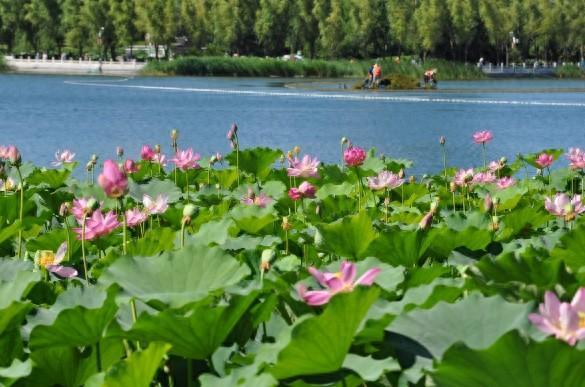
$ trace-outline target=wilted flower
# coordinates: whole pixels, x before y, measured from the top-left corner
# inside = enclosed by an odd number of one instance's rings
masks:
[[[168,208],[168,196],[163,194],[159,194],[154,200],[150,195],[144,194],[142,200],[145,210],[149,214],[161,214],[165,212]]]
[[[554,161],[554,156],[546,153],[543,153],[539,155],[535,161],[535,162],[541,169],[549,167]]]
[[[550,335],[554,334],[556,338],[564,341],[573,347],[579,341],[585,339],[585,288],[581,287],[576,293],[570,303],[564,302],[561,303],[557,297],[553,292],[549,291],[545,292],[544,303],[539,304],[539,313],[531,313],[528,317],[531,322],[540,330]]]
[[[353,146],[347,148],[344,152],[344,160],[347,166],[352,167],[356,167],[362,165],[366,158],[366,152],[360,147]]]
[[[473,139],[475,143],[480,144],[484,144],[492,140],[493,136],[491,132],[487,130],[483,130],[485,131],[479,131],[473,134]]]
[[[404,182],[404,179],[401,179],[398,175],[388,171],[381,171],[377,176],[373,177],[368,177],[368,185],[370,189],[375,190],[394,189],[401,186]]]
[[[99,175],[98,180],[99,185],[103,188],[107,196],[111,198],[119,198],[126,194],[128,187],[128,180],[126,174],[118,167],[117,163],[112,160],[106,160],[104,163],[104,168],[102,174]]]
[[[273,201],[273,199],[264,193],[259,193],[261,194],[256,195],[252,188],[248,188],[247,196],[243,197],[241,200],[242,203],[246,205],[255,205],[261,208],[265,207]]]
[[[421,230],[425,230],[429,228],[431,226],[434,214],[434,211],[429,211],[429,212],[425,214],[419,223],[418,228]]]
[[[570,167],[573,169],[585,169],[585,151],[584,151],[579,148],[570,148],[569,151],[566,156],[569,159],[570,163]]]
[[[148,215],[147,213],[142,211],[138,208],[133,208],[135,209],[126,210],[125,214],[127,226],[132,227],[138,226],[144,222],[148,219]]]
[[[104,215],[101,211],[96,211],[86,220],[85,235],[85,240],[92,240],[110,233],[120,225],[116,215],[112,210]],[[82,227],[73,229],[77,234],[78,239],[81,239],[83,233]]]
[[[184,171],[191,169],[196,169],[200,167],[197,162],[202,158],[198,153],[193,152],[192,148],[187,149],[182,151],[180,149],[172,160],[178,168]]]
[[[288,176],[307,178],[312,177],[319,178],[318,169],[320,162],[316,157],[314,158],[306,154],[300,161],[297,157],[289,159],[290,166],[287,170]]]
[[[39,266],[44,268],[47,270],[64,278],[70,278],[75,276],[79,273],[75,269],[68,267],[60,265],[64,258],[66,254],[67,250],[67,242],[63,242],[58,249],[56,253],[52,251],[48,250],[40,250],[36,252],[35,257],[35,263]]]
[[[355,264],[345,261],[341,263],[340,272],[334,273],[322,272],[313,267],[308,268],[310,273],[325,290],[308,290],[302,283],[298,287],[299,296],[308,304],[314,306],[325,305],[336,293],[351,292],[357,285],[371,286],[381,270],[378,268],[373,268],[365,272],[362,276],[355,280],[357,270]]]
[[[141,149],[141,159],[145,161],[151,161],[153,160],[156,153],[155,152],[149,145],[143,145]]]
[[[574,219],[575,216],[584,212],[585,212],[585,206],[583,206],[580,195],[576,195],[571,198],[564,193],[557,193],[554,198],[546,197],[545,200],[545,207],[547,211],[553,215],[560,217],[564,217],[568,221]]]
[[[52,162],[53,167],[54,166],[59,166],[68,163],[72,163],[74,158],[76,154],[71,152],[70,150],[64,150],[62,151],[58,150],[55,154],[55,158],[56,160]]]

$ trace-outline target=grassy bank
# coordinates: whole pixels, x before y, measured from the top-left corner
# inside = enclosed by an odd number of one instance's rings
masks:
[[[149,75],[219,76],[269,76],[292,77],[296,76],[329,78],[342,77],[365,77],[373,60],[352,61],[348,60],[306,60],[293,62],[276,59],[269,59],[253,57],[234,58],[230,57],[182,57],[169,62],[165,61],[152,61],[145,67],[144,74]],[[378,61],[382,66],[384,74],[401,74],[419,78],[427,68],[437,68],[440,79],[479,79],[485,77],[475,66],[441,60],[428,60],[422,65],[415,65],[405,61],[397,63],[390,59]]]
[[[556,76],[560,78],[585,78],[585,69],[583,69],[575,65],[566,65],[564,66],[558,67],[555,72]]]
[[[0,73],[8,70],[8,66],[6,65],[5,60],[3,56],[4,55],[0,55]]]

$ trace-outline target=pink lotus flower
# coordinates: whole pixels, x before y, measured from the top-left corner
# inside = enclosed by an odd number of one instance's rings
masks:
[[[391,190],[401,186],[404,182],[404,179],[401,179],[398,175],[388,171],[381,171],[378,176],[372,177],[368,177],[368,184],[369,188],[376,191],[380,190],[389,189]]]
[[[55,158],[56,160],[52,162],[53,167],[54,166],[60,166],[67,163],[72,163],[74,158],[76,154],[71,152],[70,150],[64,150],[62,151],[58,150],[55,154]]]
[[[152,161],[154,158],[156,153],[155,152],[149,145],[143,145],[141,149],[141,156],[142,160],[147,161]]]
[[[104,168],[102,174],[99,175],[98,180],[99,185],[103,188],[107,196],[111,198],[119,198],[126,194],[128,187],[128,180],[126,174],[118,167],[117,163],[112,160],[106,160],[104,163]]]
[[[366,153],[363,148],[352,146],[347,148],[344,152],[344,160],[347,166],[352,167],[356,167],[362,165],[366,158]]]
[[[264,193],[259,193],[261,194],[256,195],[252,188],[248,188],[248,192],[246,196],[242,198],[241,202],[246,205],[255,205],[261,208],[264,208],[274,200]]]
[[[142,200],[145,210],[149,214],[161,214],[165,212],[168,208],[168,195],[159,194],[154,200],[150,195],[144,194]]]
[[[93,198],[81,198],[79,199],[73,199],[73,205],[71,211],[75,218],[76,218],[80,223],[85,216],[89,216],[102,205]]]
[[[476,144],[484,144],[492,140],[493,136],[491,132],[487,130],[483,130],[485,131],[479,131],[473,134],[473,139]]]
[[[64,278],[70,278],[75,276],[79,273],[75,269],[68,267],[60,265],[64,258],[66,254],[67,250],[67,242],[63,242],[58,249],[56,253],[52,251],[48,250],[41,250],[36,252],[35,259],[35,263],[39,266],[43,267],[47,270]]]
[[[560,217],[563,217],[567,220],[572,220],[577,215],[585,212],[585,206],[583,206],[580,195],[576,195],[571,198],[564,193],[557,193],[554,198],[546,197],[545,200],[545,207],[547,211],[553,215]]]
[[[585,169],[585,151],[584,151],[579,148],[570,148],[568,154],[565,156],[569,159],[570,163],[570,167],[573,169]]]
[[[546,153],[541,153],[535,161],[536,164],[540,166],[541,169],[549,167],[554,162],[554,158],[553,155],[550,155]]]
[[[288,176],[307,178],[312,177],[319,178],[318,169],[320,162],[317,158],[312,158],[308,155],[304,155],[302,159],[295,158],[293,159],[289,159],[290,166],[287,170]]]
[[[182,151],[179,150],[171,161],[175,163],[178,168],[184,171],[191,169],[196,169],[200,167],[197,162],[201,158],[199,154],[193,152],[192,148]]]
[[[454,180],[453,180],[456,185],[462,187],[467,185],[473,181],[474,175],[474,170],[472,169],[460,169],[455,175]]]
[[[554,334],[556,338],[564,341],[573,347],[579,341],[585,339],[585,288],[580,288],[572,299],[571,303],[561,302],[553,292],[547,291],[544,298],[544,303],[539,305],[539,313],[531,313],[528,317],[531,322],[540,330],[550,335]]]
[[[148,219],[148,215],[146,212],[142,212],[139,208],[133,208],[135,209],[128,210],[125,212],[126,220],[128,227],[134,227],[139,225],[146,221]]]
[[[115,213],[112,210],[104,215],[101,211],[95,211],[90,218],[86,219],[85,240],[92,240],[99,237],[107,235],[117,228],[120,224]],[[82,227],[74,228],[74,230],[77,234],[77,239],[82,240]]]
[[[351,292],[357,285],[371,286],[381,270],[378,268],[374,268],[367,271],[360,277],[356,281],[356,265],[350,262],[346,261],[341,263],[340,272],[334,273],[322,272],[313,267],[308,268],[310,273],[325,290],[309,290],[301,283],[297,289],[300,297],[308,304],[312,306],[317,306],[326,304],[336,293]]]
[[[161,153],[156,153],[152,160],[153,163],[158,164],[163,167],[166,167],[167,163],[166,162],[166,157],[165,155]]]
[[[506,164],[500,161],[493,161],[489,163],[488,168],[492,173],[495,173],[504,168],[505,165]]]
[[[133,160],[129,159],[128,159],[124,162],[123,167],[123,169],[126,174],[135,173],[139,171],[138,166]]]
[[[496,181],[496,176],[491,172],[481,172],[474,175],[472,181],[473,184],[492,183]]]
[[[305,181],[306,182],[301,183],[298,188],[294,188],[294,187],[289,190],[288,194],[291,199],[295,201],[304,198],[314,198],[316,191],[316,187],[309,183]]]
[[[516,183],[515,179],[512,177],[502,177],[496,181],[496,186],[500,189],[505,189],[512,186]]]

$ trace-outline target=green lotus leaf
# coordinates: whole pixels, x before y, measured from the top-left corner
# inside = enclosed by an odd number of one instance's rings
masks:
[[[585,387],[585,351],[575,349],[560,340],[550,339],[543,342],[528,342],[520,336],[516,330],[505,335],[488,348],[481,350],[475,350],[460,344],[455,345],[447,351],[431,376],[438,387],[498,386],[531,387]]]
[[[180,189],[175,185],[173,181],[167,180],[152,179],[147,184],[138,184],[131,180],[129,180],[129,194],[137,203],[142,203],[143,195],[146,194],[155,199],[158,195],[167,195],[169,203],[173,203],[181,199],[182,193]]]
[[[377,235],[372,225],[372,221],[363,210],[359,214],[345,217],[339,220],[329,224],[321,224],[316,226],[323,236],[323,241],[328,250],[336,254],[344,257],[356,259],[365,257],[369,246],[376,239]]]
[[[348,182],[344,182],[341,184],[326,184],[319,188],[316,194],[317,198],[322,200],[329,197],[334,196],[350,196],[356,188],[355,184],[352,184]]]
[[[96,287],[81,288],[71,287],[58,297],[54,305],[47,309],[40,308],[35,316],[30,318],[26,329],[30,331],[29,345],[31,349],[39,349],[60,346],[83,346],[97,344],[102,338],[106,329],[112,321],[118,308],[114,301],[115,291],[113,287],[106,291]]]
[[[374,256],[394,266],[399,266],[412,267],[418,263],[425,254],[432,242],[434,235],[418,230],[405,230],[395,229],[393,230],[386,230],[378,235],[376,239],[371,244],[367,252],[368,255]]]
[[[455,248],[464,247],[470,250],[483,250],[492,240],[492,233],[487,229],[478,229],[474,227],[466,228],[460,231],[456,231],[445,227],[441,227],[437,228],[432,228],[429,232],[433,239],[430,247],[429,248],[436,255],[443,257],[448,257]]]
[[[521,233],[526,233],[536,229],[545,224],[551,217],[544,209],[543,207],[537,207],[535,208],[527,206],[506,214],[503,218],[503,226],[497,236],[497,240],[507,240]]]
[[[19,379],[23,378],[31,374],[32,368],[32,363],[29,358],[25,362],[15,359],[9,367],[4,368],[0,368],[0,386],[7,387],[11,386]]]
[[[159,254],[166,251],[170,251],[174,249],[174,244],[177,234],[175,231],[170,228],[162,227],[163,228],[149,229],[143,237],[131,242],[128,246],[128,254],[135,256],[151,256]]]
[[[230,238],[220,245],[221,248],[225,250],[255,250],[261,248],[271,247],[282,243],[282,241],[279,237],[271,236],[258,237],[254,237],[247,235],[242,235],[235,238]]]
[[[0,231],[0,244],[1,244],[16,236],[21,229],[21,222],[19,221],[15,221],[6,227],[2,227]]]
[[[24,271],[18,271],[30,265],[7,259],[0,259],[0,272],[4,269],[7,271],[0,274],[0,310],[5,308],[14,302],[19,301],[28,294],[36,282],[40,281],[40,272]]]
[[[221,378],[211,374],[202,374],[199,378],[202,387],[230,387],[238,385],[244,386],[267,387],[274,387],[278,385],[277,380],[272,375],[264,373],[264,374],[257,375],[257,371],[252,367],[241,367],[234,370],[228,375]]]
[[[185,312],[169,309],[154,315],[142,314],[128,334],[132,338],[149,342],[158,341],[163,341],[172,345],[171,353],[190,359],[205,359],[211,356],[222,344],[243,315],[254,301],[258,294],[255,290],[245,296],[235,296],[230,300],[229,305],[216,305],[203,302],[194,305]]]
[[[346,357],[342,367],[353,371],[366,381],[377,381],[384,373],[388,372],[399,371],[401,368],[397,360],[392,358],[380,359],[382,360],[373,359],[371,356],[365,357],[349,353]]]
[[[282,151],[264,147],[257,147],[248,149],[240,150],[239,155],[239,164],[240,170],[251,174],[261,181],[269,175],[272,166],[282,154]],[[231,166],[236,166],[236,152],[232,152],[225,157],[229,162]]]
[[[385,329],[406,336],[420,343],[436,358],[441,358],[444,352],[454,343],[460,341],[474,349],[483,349],[489,347],[501,336],[511,330],[528,326],[528,314],[532,308],[532,303],[519,304],[509,303],[499,296],[486,298],[477,293],[473,293],[468,297],[456,303],[452,304],[441,302],[429,310],[416,309],[398,317]]]
[[[561,238],[560,245],[553,249],[550,254],[552,258],[557,258],[563,260],[568,267],[577,273],[585,264],[585,223],[568,232]]]
[[[562,263],[559,259],[542,258],[542,253],[529,246],[523,253],[511,252],[507,252],[495,258],[487,256],[481,259],[476,265],[487,281],[493,281],[505,285],[512,283],[534,284],[542,288],[552,288],[556,284],[561,282],[560,278],[562,271]]]
[[[96,346],[82,348],[58,346],[34,350],[30,357],[33,363],[32,373],[25,381],[25,386],[38,387],[51,386],[78,387],[89,382],[88,378],[100,371],[97,368]],[[100,342],[100,357],[102,369],[106,369],[118,361],[123,356],[124,348],[121,342],[117,339],[105,339]]]
[[[62,243],[67,241],[67,230],[62,228],[58,228],[43,234],[33,239],[29,239],[26,243],[26,248],[28,252],[33,253],[39,250],[48,250],[56,252]],[[81,243],[76,239],[76,235],[72,230],[70,233],[70,239],[71,247],[69,251],[73,256],[81,247]]]
[[[304,375],[326,374],[337,371],[343,366],[355,334],[371,306],[379,295],[379,290],[375,288],[357,288],[353,292],[337,295],[330,302],[321,315],[301,320],[296,324],[292,330],[289,343],[278,354],[277,362],[274,367],[270,369],[270,373],[279,379],[284,379]]]
[[[34,185],[40,187],[45,187],[55,189],[63,186],[71,174],[71,170],[59,169],[61,170],[53,169],[46,169],[36,169],[25,181],[30,185]]]
[[[361,170],[368,172],[378,173],[385,169],[386,165],[384,161],[375,155],[375,149],[370,149],[367,154],[366,160],[364,162],[360,167]]]
[[[207,246],[213,244],[221,245],[227,241],[229,237],[237,235],[238,229],[234,221],[229,218],[223,218],[220,220],[210,221],[205,223],[200,227],[199,231],[188,238],[186,243],[190,244]]]
[[[68,192],[77,198],[86,198],[91,197],[95,198],[99,202],[103,202],[103,206],[106,208],[116,208],[117,204],[117,199],[112,199],[107,197],[103,189],[97,184],[91,184],[84,182],[82,183],[77,181],[68,187],[59,189],[57,192],[62,191]]]
[[[282,198],[286,195],[287,190],[285,184],[280,181],[275,181],[273,180],[265,182],[262,186],[262,192],[276,201],[280,200]]]
[[[235,207],[230,211],[230,215],[235,222],[239,229],[250,234],[257,234],[266,227],[276,221],[277,218],[275,210],[271,207],[261,208],[254,205],[247,206],[242,204]]]
[[[133,353],[127,358],[111,366],[106,372],[95,375],[90,378],[85,385],[87,387],[150,387],[154,378],[164,356],[171,346],[165,343],[151,343],[146,349]]]
[[[237,283],[250,274],[249,268],[241,264],[218,247],[190,246],[176,252],[168,252],[156,257],[123,257],[114,262],[100,277],[99,282],[105,284],[117,284],[130,294],[146,302],[152,302],[161,307],[166,304],[172,307],[179,307],[205,298],[211,292],[228,287]]]

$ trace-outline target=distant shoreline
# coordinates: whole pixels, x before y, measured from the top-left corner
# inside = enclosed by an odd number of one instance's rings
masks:
[[[135,76],[140,74],[145,65],[144,63],[133,62],[93,61],[44,59],[18,59],[4,56],[4,62],[10,72],[32,74],[48,74],[71,75],[95,75],[118,76]]]

